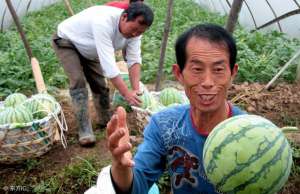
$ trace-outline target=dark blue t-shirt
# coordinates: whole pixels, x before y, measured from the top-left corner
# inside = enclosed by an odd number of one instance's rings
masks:
[[[132,194],[147,194],[148,190],[159,178],[166,168],[171,178],[171,186],[173,194],[216,194],[218,193],[212,184],[207,179],[202,164],[202,158],[203,148],[206,138],[206,137],[199,134],[193,126],[190,115],[190,105],[181,105],[168,108],[152,116],[151,119],[144,132],[144,141],[138,148],[138,150],[134,158],[135,166],[133,170],[134,174],[134,178],[132,188]],[[236,106],[232,106],[232,116],[240,115],[241,114],[246,114]]]

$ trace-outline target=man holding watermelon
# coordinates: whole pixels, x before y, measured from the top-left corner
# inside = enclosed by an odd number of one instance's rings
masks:
[[[109,110],[110,112],[109,91],[106,79],[107,77],[130,105],[139,105],[140,101],[138,96],[140,75],[141,53],[140,44],[141,46],[141,36],[151,25],[153,21],[153,12],[147,5],[141,2],[130,3],[128,8],[124,10],[111,6],[104,5],[91,7],[67,19],[58,25],[57,34],[54,35],[52,44],[57,56],[62,64],[70,82],[70,93],[78,122],[79,130],[79,143],[83,146],[93,145],[95,142],[95,138],[88,113],[88,91],[86,87],[86,82],[88,82],[92,92],[96,110],[98,114],[100,127],[105,127],[110,117]],[[125,58],[127,62],[132,90],[129,90],[121,76],[115,60],[115,51],[126,48],[126,54]]]
[[[106,173],[102,171],[97,182],[98,191],[104,192],[101,188],[105,182],[106,187],[110,183],[117,193],[146,194],[148,190],[159,178],[166,169],[171,177],[171,186],[173,194],[214,194],[219,193],[207,179],[202,164],[203,147],[206,139],[211,130],[219,123],[230,117],[246,113],[237,107],[229,103],[227,99],[227,93],[238,70],[238,66],[236,63],[236,57],[237,53],[235,41],[232,37],[226,30],[219,26],[211,24],[203,24],[191,28],[178,37],[175,47],[177,63],[173,65],[173,73],[176,78],[184,87],[185,92],[190,102],[190,105],[184,105],[174,106],[166,109],[153,115],[144,131],[144,141],[138,148],[134,160],[130,152],[132,146],[129,141],[129,132],[126,123],[126,113],[123,108],[119,107],[107,126],[107,130],[108,146],[112,154],[112,165],[108,170],[106,167]]]

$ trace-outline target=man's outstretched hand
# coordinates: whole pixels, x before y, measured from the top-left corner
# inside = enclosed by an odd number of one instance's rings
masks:
[[[129,136],[129,132],[126,121],[126,112],[123,107],[118,107],[115,114],[113,115],[111,119],[107,125],[107,133],[108,147],[112,155],[112,165],[117,168],[124,168],[124,170],[129,167],[133,167],[134,163],[132,159],[132,155],[130,151],[132,147],[130,143]]]
[[[127,102],[131,105],[136,106],[141,106],[141,101],[139,97],[140,93],[139,91],[133,90],[131,91],[124,97]]]

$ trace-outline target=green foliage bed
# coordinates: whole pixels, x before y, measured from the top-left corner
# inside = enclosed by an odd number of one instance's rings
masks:
[[[245,30],[239,27],[235,32],[234,36],[236,37],[239,50],[238,61],[240,68],[239,75],[237,80],[253,82],[255,81],[266,82],[270,80],[285,62],[287,62],[296,49],[300,47],[300,41],[287,38],[285,35],[276,32],[265,34],[257,32],[251,34]],[[39,60],[45,81],[49,88],[63,88],[67,87],[67,79],[62,70],[51,47],[51,37],[56,28],[57,24],[68,17],[63,3],[58,3],[40,11],[32,13],[22,19],[22,22],[34,54]],[[0,99],[13,92],[20,91],[31,94],[35,92],[35,87],[30,64],[26,56],[23,45],[15,28],[10,29],[1,33],[0,34]],[[174,3],[172,25],[167,48],[164,73],[167,79],[173,79],[171,72],[171,66],[175,61],[174,51],[173,46],[177,36],[190,26],[205,22],[215,23],[225,25],[226,18],[203,10],[190,0],[186,1],[182,0],[176,0]],[[155,80],[159,57],[167,4],[167,1],[155,0],[147,0],[146,2],[151,5],[155,13],[155,20],[150,30],[146,32],[143,38],[142,50],[143,54],[142,78],[144,82],[150,82]],[[75,13],[89,6],[88,0],[71,0]],[[296,65],[292,65],[282,76],[285,81],[294,81]],[[108,1],[106,0],[92,1],[96,4],[101,4]]]

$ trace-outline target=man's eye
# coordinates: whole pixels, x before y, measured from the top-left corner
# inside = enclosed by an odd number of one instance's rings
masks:
[[[192,70],[195,72],[200,72],[204,69],[200,68],[193,68]]]
[[[223,72],[224,70],[224,68],[217,68],[216,67],[215,72]]]

